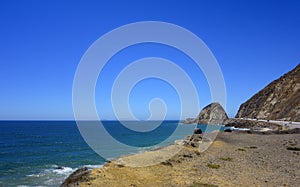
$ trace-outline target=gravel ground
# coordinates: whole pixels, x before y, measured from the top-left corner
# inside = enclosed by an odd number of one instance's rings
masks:
[[[296,150],[300,147],[300,134],[272,134],[268,135],[233,132],[221,132],[209,149],[203,152],[199,152],[198,148],[184,147],[175,157],[156,165],[145,167],[130,167],[124,166],[118,162],[112,162],[107,164],[102,168],[92,170],[87,177],[83,180],[64,185],[67,186],[168,186],[277,186],[299,186],[300,182],[300,150]],[[120,159],[134,162],[137,160],[141,161],[145,158],[149,159],[148,154],[143,153],[138,155],[131,155]],[[165,151],[157,150],[157,153],[153,155],[165,154]],[[156,159],[155,157],[150,159]]]

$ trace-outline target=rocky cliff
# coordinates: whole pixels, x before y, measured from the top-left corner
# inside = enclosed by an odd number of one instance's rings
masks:
[[[197,123],[200,124],[223,124],[225,120],[229,119],[225,111],[222,106],[218,103],[211,103],[202,109],[197,118]]]
[[[235,118],[259,118],[276,120],[296,121],[300,121],[300,63],[296,68],[271,83],[252,97],[247,101],[241,105]]]

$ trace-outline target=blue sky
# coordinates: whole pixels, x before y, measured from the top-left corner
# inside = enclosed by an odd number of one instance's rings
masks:
[[[123,25],[139,21],[161,21],[173,23],[189,30],[202,39],[214,54],[222,70],[226,85],[227,93],[227,103],[226,110],[230,116],[234,116],[238,109],[239,105],[265,86],[296,66],[300,61],[300,1],[231,1],[127,1],[52,1],[48,0],[38,1],[6,1],[2,0],[0,4],[0,89],[0,119],[73,119],[72,102],[72,85],[77,66],[82,56],[92,43],[105,33]],[[148,101],[155,97],[165,98],[168,109],[167,119],[175,119],[180,109],[178,97],[172,88],[164,82],[153,79],[136,86],[132,92],[130,100],[134,114],[141,119],[145,119],[149,116]],[[174,60],[187,71],[195,83],[199,92],[200,108],[211,102],[210,95],[205,77],[190,63],[181,63],[189,60],[177,51],[163,46],[151,45],[140,45],[128,50],[118,58],[127,63],[132,59],[155,55]],[[99,78],[96,90],[96,105],[103,119],[114,119],[109,100],[109,89],[101,89],[102,83],[109,87],[112,79],[119,71],[118,60],[112,61],[108,73],[103,72],[103,78]],[[184,117],[194,117],[199,111],[184,111]]]

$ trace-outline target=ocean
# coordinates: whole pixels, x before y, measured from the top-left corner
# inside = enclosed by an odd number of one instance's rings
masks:
[[[59,186],[65,178],[78,168],[85,166],[89,168],[101,167],[107,160],[103,158],[93,151],[87,144],[82,137],[78,129],[75,121],[0,121],[0,187],[17,186],[21,187],[30,186],[45,186],[50,187]],[[133,150],[114,150],[108,146],[104,148],[106,152],[114,152],[114,158],[129,154],[141,152],[151,149],[156,148],[156,144],[166,139],[174,129],[179,128],[178,133],[169,140],[165,141],[162,146],[171,144],[178,139],[182,139],[186,136],[191,134],[196,125],[183,125],[176,121],[164,121],[160,127],[149,133],[138,133],[135,131],[129,131],[125,128],[117,121],[105,121],[103,124],[106,130],[114,136],[118,140],[124,142],[137,148]],[[197,125],[204,131],[208,126],[210,131],[214,130],[216,127],[205,125]],[[133,125],[145,125],[150,122],[134,122]]]

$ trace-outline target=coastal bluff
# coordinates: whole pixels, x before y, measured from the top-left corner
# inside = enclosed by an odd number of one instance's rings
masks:
[[[296,121],[300,121],[300,63],[294,69],[282,76],[278,79],[272,82],[240,106],[238,112],[235,117],[238,118],[251,118],[273,120]]]

